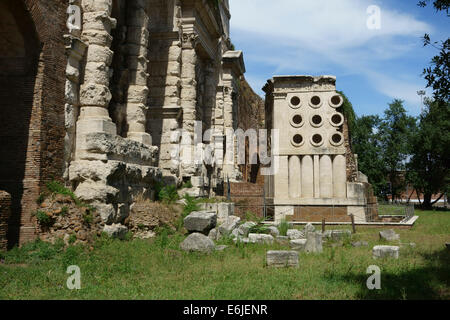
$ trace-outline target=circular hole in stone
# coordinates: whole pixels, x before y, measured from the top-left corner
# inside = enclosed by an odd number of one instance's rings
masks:
[[[296,134],[295,136],[294,134],[293,141],[296,145],[300,145],[303,141],[303,139],[302,135],[298,134]]]
[[[300,98],[296,96],[292,97],[290,101],[292,106],[299,106],[301,102]]]
[[[332,137],[332,141],[336,144],[337,144],[341,143],[342,140],[342,136],[339,134],[334,134]]]
[[[314,134],[312,138],[312,141],[316,144],[320,144],[322,141],[323,140],[321,135],[319,134]]]
[[[340,124],[342,120],[342,116],[338,114],[334,114],[336,115],[333,115],[331,121],[332,119],[333,124],[338,125]]]
[[[342,99],[339,95],[336,95],[332,97],[331,100],[332,104],[335,105],[339,105],[341,103]]]
[[[298,125],[302,123],[303,120],[301,115],[295,115],[292,120],[294,124]]]
[[[313,124],[318,125],[320,125],[322,122],[322,117],[319,115],[314,115],[312,118],[312,120]]]
[[[311,101],[312,105],[317,106],[319,106],[321,103],[321,98],[318,96],[313,96],[311,99]]]

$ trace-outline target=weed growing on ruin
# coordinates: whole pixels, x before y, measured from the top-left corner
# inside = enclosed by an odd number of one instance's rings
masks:
[[[183,208],[183,216],[185,217],[195,211],[199,211],[200,209],[199,204],[199,200],[187,194],[184,196],[185,204]]]
[[[36,217],[40,225],[46,227],[50,226],[52,222],[52,218],[45,212],[41,210],[37,210],[35,214]]]
[[[41,192],[36,200],[36,202],[39,206],[40,205],[44,202],[45,198],[45,194],[42,193]]]
[[[264,220],[264,218],[260,217],[253,212],[251,211],[246,211],[245,214],[245,221],[249,221],[258,223],[259,224],[263,222]]]
[[[189,189],[193,187],[192,183],[190,180],[182,184],[181,189]]]
[[[287,221],[283,219],[278,226],[278,230],[279,230],[281,236],[287,236],[287,232],[289,229],[290,225]]]
[[[69,210],[70,209],[66,206],[63,206],[61,209],[60,215],[62,216],[66,216],[68,214]]]
[[[258,225],[251,227],[249,233],[265,234],[269,234],[270,233],[270,229],[267,226],[259,224]]]
[[[172,185],[169,185],[164,187],[159,191],[158,196],[159,200],[163,202],[165,204],[172,204],[179,200],[179,197],[176,186]]]

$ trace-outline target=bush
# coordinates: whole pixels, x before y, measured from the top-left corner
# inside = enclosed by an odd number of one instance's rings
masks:
[[[264,225],[259,225],[259,224],[255,226],[251,228],[250,227],[249,233],[265,234],[269,234],[270,232],[269,228],[268,227]]]
[[[264,219],[259,217],[254,213],[250,211],[246,211],[245,214],[245,219],[246,221],[250,221],[255,222],[259,224],[259,223],[263,222]]]
[[[175,202],[179,199],[179,198],[176,185],[170,185],[162,187],[158,193],[158,199],[164,203],[167,204],[171,204]]]
[[[52,222],[52,218],[45,212],[41,210],[38,210],[35,214],[36,217],[40,225],[41,224],[43,226],[47,226],[51,225]]]
[[[186,202],[183,209],[183,216],[185,217],[192,213],[192,212],[199,211],[200,209],[199,205],[198,205],[200,201],[191,196],[190,197],[187,193],[184,197],[184,199]]]

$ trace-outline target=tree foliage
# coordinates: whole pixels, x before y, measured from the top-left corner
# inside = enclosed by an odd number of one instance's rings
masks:
[[[358,155],[358,162],[359,170],[368,176],[369,182],[372,184],[375,194],[382,197],[386,197],[387,191],[386,189],[387,181],[385,174],[382,147],[380,142],[379,127],[381,121],[380,116],[372,115],[355,118],[355,127],[352,133],[352,144],[353,152]]]
[[[413,152],[410,163],[408,165],[408,179],[417,191],[424,194],[424,199],[423,206],[428,208],[432,206],[431,197],[434,194],[449,192],[450,172],[450,104],[437,101],[427,100],[426,102],[427,108],[420,116],[419,128],[411,141]]]
[[[448,102],[450,94],[449,95],[450,80],[449,76],[450,72],[449,52],[450,46],[450,37],[442,41],[432,41],[429,34],[425,34],[423,38],[424,46],[432,46],[439,50],[439,54],[433,57],[429,67],[424,68],[423,74],[425,79],[427,80],[427,87],[433,89],[434,99],[444,102]],[[448,17],[449,16],[448,11],[450,4],[450,0],[436,0],[432,2],[436,11],[445,11]],[[427,0],[418,2],[418,6],[424,7],[431,1]]]
[[[352,144],[354,152],[358,155],[359,170],[368,176],[370,182],[373,186],[375,193],[379,196],[387,199],[387,195],[391,193],[395,200],[405,188],[405,180],[398,174],[406,170],[406,163],[412,151],[410,143],[413,132],[416,130],[416,121],[414,117],[408,116],[401,100],[394,100],[385,112],[383,117],[375,116],[364,116],[356,119],[355,126],[352,136]]]

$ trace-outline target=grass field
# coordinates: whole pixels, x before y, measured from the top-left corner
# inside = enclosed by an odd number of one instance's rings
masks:
[[[176,234],[168,236],[164,233],[153,240],[141,240],[123,241],[101,239],[92,247],[72,246],[65,249],[62,245],[50,245],[39,241],[3,254],[0,265],[0,299],[227,299],[415,299],[450,299],[450,252],[445,249],[445,242],[450,242],[450,212],[416,210],[419,219],[411,230],[397,230],[403,242],[415,242],[417,247],[402,249],[399,260],[372,260],[371,250],[374,245],[379,244],[377,228],[358,228],[354,240],[367,240],[370,247],[354,248],[348,244],[336,248],[326,245],[322,254],[314,255],[300,253],[300,267],[296,269],[271,269],[265,267],[265,254],[268,249],[286,249],[279,245],[267,246],[256,245],[240,246],[231,245],[225,252],[216,252],[210,255],[188,254],[180,251],[178,247],[184,236]],[[66,268],[70,265],[78,265],[81,270],[81,290],[70,290],[66,288]],[[371,264],[381,267],[381,290],[368,290],[366,286],[367,275],[366,270]]]

